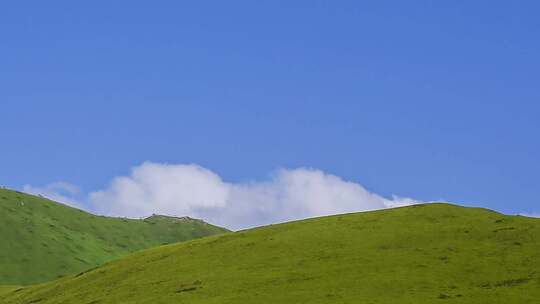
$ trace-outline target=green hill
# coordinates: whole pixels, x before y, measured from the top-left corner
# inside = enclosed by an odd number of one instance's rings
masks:
[[[540,296],[540,220],[516,216],[507,216],[483,209],[467,208],[444,204],[429,204],[378,211],[325,217],[270,226],[145,250],[90,271],[41,285],[19,289],[8,294],[0,302],[7,304],[100,303],[273,303],[460,303],[538,303]]]
[[[226,230],[194,219],[153,216],[144,220],[137,220],[97,216],[42,198],[0,188],[0,285],[22,285],[53,280],[68,274],[74,274],[136,251],[142,249],[173,242],[183,241],[224,232]]]

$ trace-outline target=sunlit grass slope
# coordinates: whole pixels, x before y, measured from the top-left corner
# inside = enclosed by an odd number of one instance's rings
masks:
[[[224,232],[224,229],[210,225],[198,220],[154,216],[144,220],[136,220],[95,216],[91,214],[42,198],[0,188],[0,285],[22,285],[56,279],[67,274],[75,274],[83,270],[95,267],[113,259],[123,256],[138,250],[164,244],[192,239]]]
[[[150,249],[110,263],[94,270],[50,283],[18,290],[0,300],[4,304],[38,303],[42,304],[63,303],[213,303],[414,303],[539,303],[540,295],[540,221],[536,219],[502,215],[488,210],[459,207],[446,204],[429,204],[379,211],[326,217],[271,226]]]
[[[6,294],[19,288],[21,287],[15,286],[0,286],[0,298],[5,294]]]

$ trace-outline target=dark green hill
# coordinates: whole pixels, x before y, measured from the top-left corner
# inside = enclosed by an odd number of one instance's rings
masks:
[[[502,303],[509,304],[540,303],[540,220],[515,216],[507,216],[483,209],[466,208],[445,204],[428,204],[371,212],[325,217],[270,226],[145,250],[85,273],[38,286],[13,291],[0,300],[4,304],[109,303],[273,303],[415,303]]]
[[[73,274],[100,265],[111,260],[139,250],[159,245],[194,239],[223,232],[227,230],[200,221],[188,218],[176,218],[161,216],[153,216],[144,220],[138,220],[97,216],[42,198],[0,188],[0,285],[23,285],[56,279],[67,274]]]

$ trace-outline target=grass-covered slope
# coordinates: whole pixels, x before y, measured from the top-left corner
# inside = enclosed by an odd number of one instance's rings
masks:
[[[0,286],[0,300],[2,296],[12,291],[16,290],[21,287],[15,286]]]
[[[50,283],[18,290],[0,299],[0,303],[38,303],[42,304],[63,303],[213,303],[420,303],[538,303],[540,296],[540,221],[536,219],[503,215],[483,209],[464,208],[445,204],[430,204],[379,211],[326,217],[271,226],[145,250],[91,271]]]
[[[67,274],[74,274],[135,251],[163,244],[187,240],[224,232],[224,229],[210,225],[198,220],[154,216],[144,220],[136,220],[95,216],[91,214],[42,198],[0,188],[0,285],[23,285],[56,279]]]

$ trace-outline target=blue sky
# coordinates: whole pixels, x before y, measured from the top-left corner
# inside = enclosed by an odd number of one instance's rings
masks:
[[[33,1],[2,4],[0,11],[0,169],[0,184],[21,189],[25,184],[40,187],[59,180],[79,186],[84,194],[108,188],[113,177],[130,175],[130,169],[146,162],[174,164],[196,164],[213,172],[226,182],[239,184],[268,181],[280,169],[313,168],[358,184],[387,198],[394,194],[423,201],[445,200],[512,213],[532,213],[540,211],[540,85],[540,20],[537,15],[540,5],[533,1],[455,1],[444,3],[433,1],[250,1],[145,2],[129,1],[94,1],[86,3]]]

